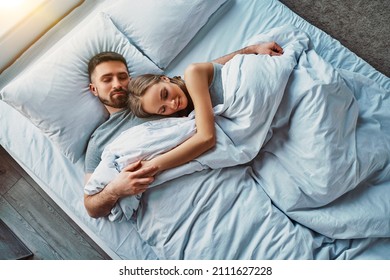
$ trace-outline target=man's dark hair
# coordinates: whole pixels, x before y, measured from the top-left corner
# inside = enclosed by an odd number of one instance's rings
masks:
[[[126,60],[121,54],[114,52],[101,52],[91,58],[88,64],[88,72],[90,81],[91,83],[91,76],[97,65],[98,65],[104,62],[111,61],[118,61],[123,63],[126,67],[127,69],[127,64]]]

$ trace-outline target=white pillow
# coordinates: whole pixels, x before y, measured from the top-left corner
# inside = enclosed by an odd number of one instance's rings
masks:
[[[205,24],[213,13],[217,11],[220,6],[228,0],[142,0],[118,0],[103,10],[105,12],[109,14],[114,23],[131,41],[137,47],[157,65],[162,69],[166,68],[169,64],[182,50]]]
[[[86,25],[74,29],[64,42],[59,42],[50,49],[46,55],[41,58],[9,84],[0,91],[1,99],[17,109],[46,134],[59,148],[66,157],[75,163],[84,153],[90,136],[97,126],[105,120],[108,115],[105,109],[98,99],[89,92],[89,80],[87,66],[91,57],[102,51],[114,51],[123,55],[127,61],[130,74],[134,76],[145,73],[161,73],[160,69],[137,50],[122,33],[118,31],[111,21],[108,15],[100,13],[87,21]]]

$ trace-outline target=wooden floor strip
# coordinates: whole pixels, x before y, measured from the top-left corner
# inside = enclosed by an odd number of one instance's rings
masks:
[[[7,260],[19,260],[26,259],[32,256],[33,254],[5,223],[0,219],[0,259]]]
[[[90,260],[103,259],[111,259],[44,191],[43,190],[16,162],[0,145],[0,217],[21,241],[33,252],[33,256],[28,259],[50,260],[61,259],[77,260],[82,259]]]

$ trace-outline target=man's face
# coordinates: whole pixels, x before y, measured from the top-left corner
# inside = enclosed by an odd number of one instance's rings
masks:
[[[93,94],[99,98],[102,103],[106,106],[110,113],[126,107],[128,97],[128,93],[127,89],[130,78],[126,66],[122,62],[118,61],[107,61],[109,62],[104,62],[97,65],[91,76],[91,80],[90,89]]]

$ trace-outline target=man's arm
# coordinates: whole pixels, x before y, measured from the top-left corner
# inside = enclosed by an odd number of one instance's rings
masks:
[[[150,175],[156,173],[156,167],[140,168],[142,165],[140,161],[127,166],[99,193],[92,195],[84,194],[84,205],[89,215],[94,218],[107,216],[118,200],[123,197],[140,194],[147,190],[148,186],[152,183],[155,178]],[[88,173],[85,177],[85,183],[87,183],[92,174]]]
[[[236,51],[229,54],[216,59],[212,61],[212,62],[224,65],[225,64],[232,59],[235,55],[242,54],[262,54],[274,56],[278,56],[283,54],[283,49],[275,42],[266,42],[268,43],[264,43],[253,45],[248,46]]]
[[[110,194],[108,184],[102,191],[96,194],[92,195],[84,194],[84,204],[88,214],[94,218],[103,217],[108,215],[113,207],[117,203],[118,198]],[[85,175],[85,185],[93,174],[89,173]]]

